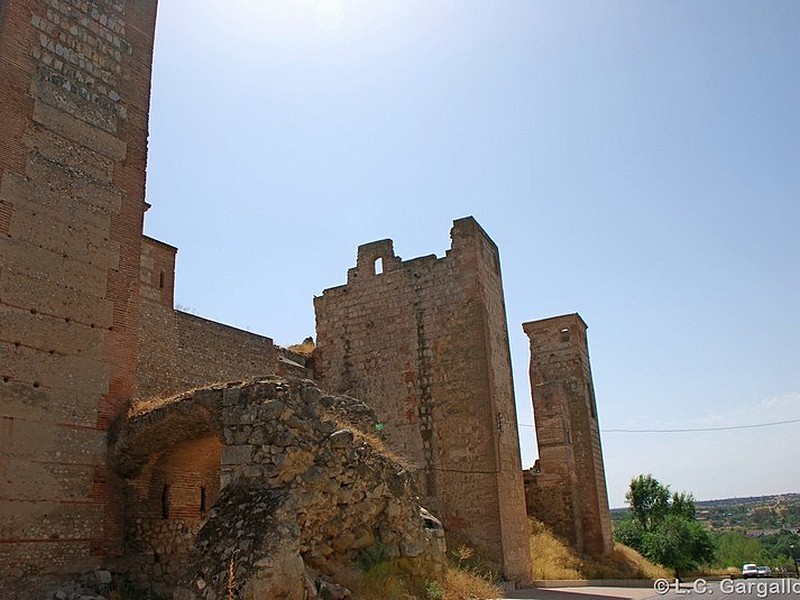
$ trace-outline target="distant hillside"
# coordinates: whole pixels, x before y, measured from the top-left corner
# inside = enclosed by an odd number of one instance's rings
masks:
[[[749,534],[756,535],[774,533],[782,529],[789,529],[796,532],[800,529],[800,493],[787,493],[788,494],[696,501],[697,517],[715,530],[737,529],[744,530]],[[621,520],[628,512],[627,508],[611,509],[613,521]]]

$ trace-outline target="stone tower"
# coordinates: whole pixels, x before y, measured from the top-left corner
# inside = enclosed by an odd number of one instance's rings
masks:
[[[456,220],[451,231],[452,246],[444,258],[429,256],[403,261],[394,254],[391,239],[359,246],[356,266],[348,271],[347,285],[326,290],[315,301],[317,328],[317,349],[315,353],[315,376],[326,390],[357,396],[375,408],[391,449],[406,458],[419,477],[423,504],[438,513],[450,535],[461,538],[504,567],[506,577],[518,580],[530,579],[530,557],[502,281],[497,247],[472,217]]]
[[[528,512],[550,526],[569,541],[582,554],[598,555],[611,551],[613,542],[595,398],[590,367],[585,323],[577,313],[525,323],[522,327],[530,339],[531,356],[530,377],[539,455],[539,468],[525,472],[525,481]]]
[[[108,427],[134,389],[138,333],[140,261],[143,219],[150,83],[156,0],[5,0],[0,3],[0,306],[0,581],[79,572],[94,568],[105,558],[120,551],[121,535],[116,479],[107,466],[105,437]]]

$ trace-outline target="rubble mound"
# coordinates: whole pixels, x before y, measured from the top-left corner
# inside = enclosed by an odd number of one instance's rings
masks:
[[[130,477],[145,457],[145,448],[159,439],[174,441],[174,428],[169,425],[172,417],[186,427],[188,415],[196,415],[221,437],[221,490],[198,534],[174,597],[183,600],[211,600],[227,598],[302,600],[317,597],[318,589],[346,587],[360,578],[365,557],[379,555],[400,565],[410,577],[425,582],[440,577],[445,565],[444,534],[440,523],[419,506],[412,476],[395,457],[383,450],[381,439],[375,434],[376,416],[364,403],[349,397],[324,395],[310,380],[271,378],[190,391],[150,410],[132,412],[116,443],[116,463],[121,472]]]

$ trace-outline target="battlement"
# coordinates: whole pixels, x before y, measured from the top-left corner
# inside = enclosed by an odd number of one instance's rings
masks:
[[[315,377],[326,389],[359,397],[375,408],[389,445],[415,467],[423,503],[443,519],[446,528],[462,537],[505,568],[508,576],[523,581],[530,575],[522,481],[504,302],[497,246],[471,216],[454,222],[451,232],[452,248],[440,259],[433,254],[405,261],[394,255],[392,240],[381,240],[358,246],[356,266],[348,271],[348,284],[326,290],[314,300],[317,320],[317,347],[314,354]]]

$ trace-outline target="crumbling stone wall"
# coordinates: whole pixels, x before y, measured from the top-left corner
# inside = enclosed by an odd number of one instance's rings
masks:
[[[451,233],[452,245],[445,258],[430,256],[404,261],[394,255],[391,239],[359,246],[356,266],[348,271],[347,285],[325,290],[315,301],[318,343],[314,355],[315,377],[325,389],[357,396],[374,406],[391,448],[414,464],[425,502],[441,516],[446,528],[466,540],[488,558],[503,566],[507,577],[526,581],[531,573],[506,320],[497,247],[473,218],[455,220]]]
[[[216,501],[220,490],[220,460],[222,445],[217,436],[209,432],[201,437],[184,441],[153,455],[137,477],[127,481],[125,521],[127,563],[125,569],[143,589],[154,584],[156,589],[167,590],[175,586],[185,567],[197,534],[210,509]]]
[[[182,598],[220,598],[231,584],[247,598],[302,597],[308,574],[312,580],[322,577],[346,585],[358,578],[357,553],[377,545],[422,581],[439,576],[444,564],[443,529],[420,511],[412,479],[404,467],[381,451],[381,440],[370,433],[376,421],[375,413],[361,402],[345,397],[324,396],[310,381],[274,378],[200,389],[165,402],[133,408],[114,445],[115,464],[128,483],[127,522],[132,535],[124,568],[136,573],[142,582],[161,580],[164,589],[174,588],[177,573]],[[207,490],[208,512],[200,510],[199,486],[210,485],[215,475],[222,488]]]
[[[609,552],[613,546],[611,521],[608,503],[596,403],[590,367],[585,323],[576,313],[522,324],[529,338],[531,350],[530,376],[539,455],[538,467],[525,473],[526,494],[528,513],[552,527],[554,531],[568,540],[579,552],[596,555]]]
[[[105,556],[119,551],[122,534],[115,508],[115,482],[105,463],[104,431],[133,392],[138,336],[140,248],[143,214],[150,75],[156,0],[11,0],[0,3],[0,294],[0,542],[0,582],[22,579],[31,591],[36,577],[95,567]]]
[[[135,398],[165,397],[207,384],[275,374],[279,372],[278,352],[271,338],[240,330],[174,309],[173,286],[176,248],[145,236],[142,248],[140,285],[141,289],[141,313],[139,331],[139,359],[136,372]]]

